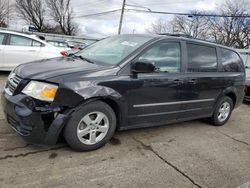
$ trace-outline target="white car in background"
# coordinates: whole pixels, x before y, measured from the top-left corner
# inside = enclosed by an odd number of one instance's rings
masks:
[[[11,71],[12,69],[20,64],[43,59],[58,57],[61,57],[63,53],[61,49],[54,46],[38,38],[37,36],[33,35],[29,35],[21,33],[10,31],[0,30],[0,70],[2,70]]]

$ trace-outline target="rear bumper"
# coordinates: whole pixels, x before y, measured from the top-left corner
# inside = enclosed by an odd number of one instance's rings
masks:
[[[250,102],[250,96],[246,96],[245,95],[244,100]]]
[[[13,129],[27,141],[30,142],[40,144],[50,144],[48,145],[54,144],[57,142],[59,135],[63,127],[69,118],[69,114],[59,114],[54,117],[54,113],[55,114],[51,108],[47,111],[37,111],[33,110],[35,106],[35,102],[27,96],[22,94],[11,96],[4,92],[1,97],[3,107],[7,122],[8,122]]]
[[[250,101],[250,82],[249,85],[246,86],[246,91],[244,99],[246,101]]]

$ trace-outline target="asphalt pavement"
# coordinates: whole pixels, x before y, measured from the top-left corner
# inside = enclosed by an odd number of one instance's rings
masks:
[[[250,104],[243,104],[234,111],[230,120],[225,126],[219,127],[212,126],[205,122],[200,120],[174,124],[158,127],[117,132],[109,143],[102,148],[95,151],[87,152],[76,152],[72,150],[63,142],[51,147],[29,144],[22,140],[20,136],[15,133],[6,122],[3,115],[2,109],[0,107],[0,187],[105,187],[165,187],[173,187],[177,188],[190,187],[198,187],[250,188]],[[0,87],[2,88],[7,77],[7,73],[0,73]]]

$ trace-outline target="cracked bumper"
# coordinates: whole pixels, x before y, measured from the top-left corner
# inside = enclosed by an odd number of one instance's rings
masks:
[[[25,95],[21,94],[13,96],[11,96],[4,92],[1,97],[3,107],[7,122],[9,123],[12,128],[28,142],[40,144],[46,144],[51,145],[56,143],[60,133],[63,127],[69,118],[69,114],[59,114],[54,118],[50,121],[48,121],[48,114],[53,115],[55,113],[47,112],[40,112],[31,110],[34,103],[30,98]]]

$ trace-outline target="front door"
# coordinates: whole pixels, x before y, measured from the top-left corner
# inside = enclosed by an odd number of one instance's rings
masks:
[[[153,73],[139,73],[133,77],[131,77],[130,83],[132,87],[128,92],[128,104],[128,122],[129,126],[140,126],[141,123],[145,126],[152,126],[152,122],[155,125],[170,121],[176,120],[181,104],[180,99],[180,95],[179,91],[182,86],[183,82],[183,75],[181,72],[181,44],[178,42],[173,42],[168,41],[164,42],[161,42],[154,45],[143,52],[136,60],[146,60],[151,62],[155,65],[156,69]]]

